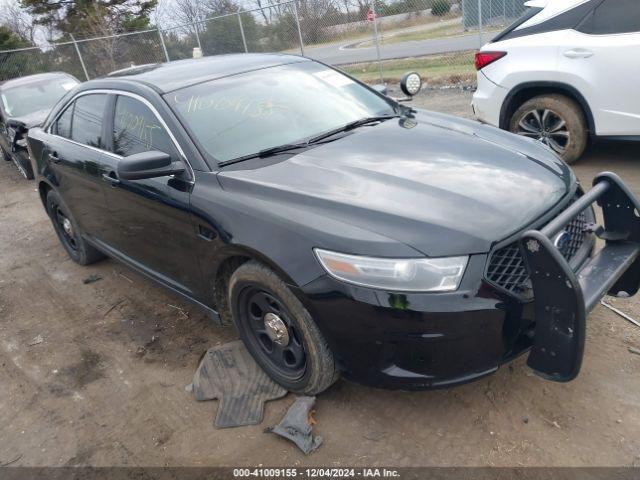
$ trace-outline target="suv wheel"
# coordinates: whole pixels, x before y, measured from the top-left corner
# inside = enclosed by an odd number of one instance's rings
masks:
[[[104,255],[88,243],[81,235],[78,226],[59,196],[55,191],[51,190],[47,195],[46,202],[46,209],[53,224],[55,230],[63,246],[72,260],[81,265],[89,265],[105,257]]]
[[[534,97],[520,106],[512,116],[509,126],[510,131],[519,135],[538,140],[548,146],[568,163],[573,163],[580,158],[586,147],[588,136],[585,118],[581,108],[576,102],[562,95],[553,94]]]
[[[232,275],[229,284],[229,303],[235,323],[241,338],[254,359],[273,380],[288,390],[298,394],[314,395],[324,391],[337,380],[338,376],[333,356],[327,344],[308,311],[280,278],[271,270],[259,262],[250,261],[240,266]]]

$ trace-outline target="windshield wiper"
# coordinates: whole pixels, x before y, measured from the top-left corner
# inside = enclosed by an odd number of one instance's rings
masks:
[[[398,114],[391,114],[393,115],[372,116],[353,121],[333,130],[324,133],[311,138],[304,142],[285,144],[260,150],[259,152],[239,157],[219,163],[219,166],[224,166],[255,158],[266,158],[281,153],[302,148],[306,148],[323,140],[339,133],[348,131],[371,123],[384,121],[393,118],[399,118]]]
[[[364,126],[376,122],[381,122],[390,119],[399,117],[399,114],[391,114],[389,115],[385,115],[368,117],[364,118],[354,121],[348,123],[340,127],[311,138],[308,142],[310,144],[316,143],[327,138],[340,133],[349,131],[361,126]]]
[[[226,161],[220,162],[218,166],[223,166],[231,164],[250,159],[259,158],[266,158],[270,156],[289,151],[301,148],[305,148],[309,146],[309,142],[303,142],[297,143],[285,144],[260,150],[259,152],[239,157]]]

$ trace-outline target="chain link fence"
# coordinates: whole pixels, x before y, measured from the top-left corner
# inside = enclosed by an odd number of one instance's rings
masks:
[[[131,66],[227,53],[254,52],[283,52],[304,55],[338,67],[370,83],[395,82],[408,70],[418,71],[431,86],[472,86],[475,81],[473,54],[483,44],[524,12],[523,0],[291,0],[206,19],[197,22],[111,36],[81,39],[39,47],[0,52],[0,80],[49,71],[66,71],[81,79],[95,78]]]

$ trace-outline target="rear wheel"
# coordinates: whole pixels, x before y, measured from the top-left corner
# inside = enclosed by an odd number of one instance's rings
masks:
[[[72,260],[81,265],[89,265],[105,257],[104,255],[88,243],[81,235],[78,226],[59,196],[55,191],[51,190],[47,195],[46,200],[47,211],[57,234],[63,246]]]
[[[568,163],[573,163],[578,160],[586,148],[588,137],[586,122],[581,108],[576,102],[562,95],[555,94],[534,97],[520,106],[512,116],[509,126],[510,131],[519,135],[535,139],[548,146]]]
[[[255,360],[270,377],[285,388],[293,392],[308,395],[315,395],[327,389],[338,377],[333,356],[327,344],[308,311],[280,278],[271,270],[259,262],[250,261],[240,266],[232,275],[229,284],[229,302],[234,320],[242,340]]]

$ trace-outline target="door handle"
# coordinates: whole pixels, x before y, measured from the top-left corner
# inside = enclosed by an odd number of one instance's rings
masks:
[[[56,152],[54,152],[48,154],[49,161],[55,164],[59,164],[60,162],[61,161]]]
[[[217,235],[215,231],[207,227],[200,224],[198,226],[198,236],[203,239],[207,241],[211,241],[215,239]]]
[[[116,177],[114,172],[109,172],[111,173],[106,173],[102,174],[102,176],[103,180],[110,184],[114,187],[118,185],[121,181]]]
[[[565,56],[572,59],[587,58],[588,58],[594,55],[594,52],[586,49],[580,48],[574,48],[576,49],[571,49],[564,52],[564,56]]]

